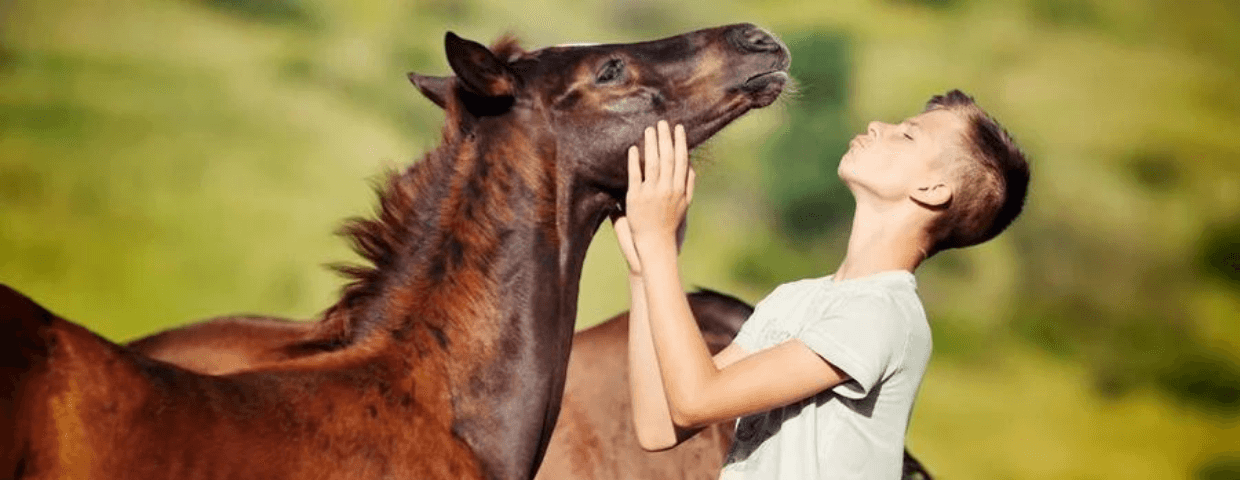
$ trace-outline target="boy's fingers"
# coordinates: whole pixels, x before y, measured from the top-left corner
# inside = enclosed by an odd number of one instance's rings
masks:
[[[640,186],[642,179],[642,175],[638,147],[634,145],[628,149],[628,187],[630,192]]]
[[[660,174],[659,185],[667,189],[672,189],[675,170],[673,140],[668,122],[664,120],[660,120],[657,124],[659,145],[659,152]]]
[[[674,150],[673,185],[674,189],[678,191],[685,191],[687,188],[685,184],[688,168],[688,160],[686,134],[683,125],[676,125],[674,132],[673,146]]]
[[[652,184],[658,180],[659,173],[659,158],[655,128],[651,127],[647,127],[644,131],[644,144],[645,150],[644,154],[645,168],[645,174],[644,181],[648,184]]]

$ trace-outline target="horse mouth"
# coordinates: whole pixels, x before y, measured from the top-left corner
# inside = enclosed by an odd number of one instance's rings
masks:
[[[789,76],[786,70],[775,70],[754,75],[748,78],[743,85],[746,87],[757,84],[763,84],[769,82],[776,81],[782,83],[787,82]]]
[[[782,92],[784,87],[790,79],[787,70],[776,70],[755,75],[750,77],[741,85],[741,89],[749,94],[755,102],[755,107],[764,107],[774,102]]]

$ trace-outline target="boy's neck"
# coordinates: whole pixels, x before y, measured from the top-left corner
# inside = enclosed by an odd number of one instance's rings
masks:
[[[900,270],[913,272],[925,258],[924,217],[914,210],[900,207],[878,208],[858,202],[854,215],[845,257],[833,276],[833,280],[838,281],[863,277],[887,271]]]

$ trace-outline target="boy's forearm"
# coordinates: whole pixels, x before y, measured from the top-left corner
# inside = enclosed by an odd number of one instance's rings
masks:
[[[671,447],[677,443],[675,426],[672,421],[651,336],[644,285],[640,276],[631,275],[629,281],[631,305],[629,316],[629,358],[630,392],[633,411],[633,419],[640,446],[648,450],[659,450]]]
[[[696,392],[702,391],[706,384],[717,372],[706,344],[697,327],[681,286],[674,239],[655,238],[641,240],[638,249],[642,257],[642,279],[645,289],[648,320],[654,351],[662,378],[671,417],[675,425],[688,426],[693,424],[692,417],[697,399]]]

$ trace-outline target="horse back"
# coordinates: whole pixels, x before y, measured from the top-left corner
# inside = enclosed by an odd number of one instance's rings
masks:
[[[21,473],[26,445],[16,433],[18,429],[19,408],[23,403],[24,396],[32,372],[45,367],[50,349],[46,337],[54,318],[50,313],[28,298],[6,285],[0,284],[0,329],[4,330],[0,337],[0,432],[11,432],[0,437],[0,476],[11,475],[15,478]]]
[[[216,318],[162,332],[130,342],[125,346],[135,353],[173,364],[192,371],[213,375],[227,374],[246,370],[261,364],[276,362],[320,352],[313,344],[303,347],[304,341],[313,331],[315,323],[252,315],[237,315]]]
[[[45,441],[70,444],[86,438],[81,436],[95,418],[82,410],[82,406],[93,404],[89,399],[98,395],[123,397],[132,391],[130,383],[138,377],[134,368],[127,368],[123,349],[92,333],[55,315],[26,296],[7,286],[0,284],[0,326],[6,333],[0,337],[0,433],[0,450],[3,454],[0,475],[12,474],[12,478],[23,477],[40,468],[34,451]],[[57,423],[57,437],[50,439],[41,434],[50,423]],[[71,464],[68,470],[59,470],[55,475],[76,476]]]
[[[0,327],[8,331],[0,340],[0,422],[0,449],[4,454],[0,478],[123,478],[109,473],[128,472],[134,478],[152,478],[141,474],[143,461],[127,465],[116,464],[117,458],[156,459],[161,453],[176,449],[183,440],[205,432],[190,426],[203,424],[186,418],[211,416],[215,408],[208,402],[184,402],[186,397],[214,394],[193,375],[162,363],[144,359],[78,325],[57,316],[29,298],[6,286],[0,286]],[[195,403],[200,411],[185,407]]]
[[[0,478],[27,479],[60,478],[141,479],[184,478],[480,478],[479,467],[465,444],[451,432],[451,419],[435,415],[448,409],[445,380],[434,374],[408,376],[408,365],[397,356],[365,362],[347,358],[324,358],[320,364],[219,376],[197,374],[161,361],[142,357],[52,313],[8,287],[0,286],[0,327],[8,330],[0,339]]]
[[[747,303],[735,297],[705,288],[701,288],[687,296],[692,311],[705,340],[712,354],[717,353],[731,343],[744,323],[754,311],[753,307]]]

